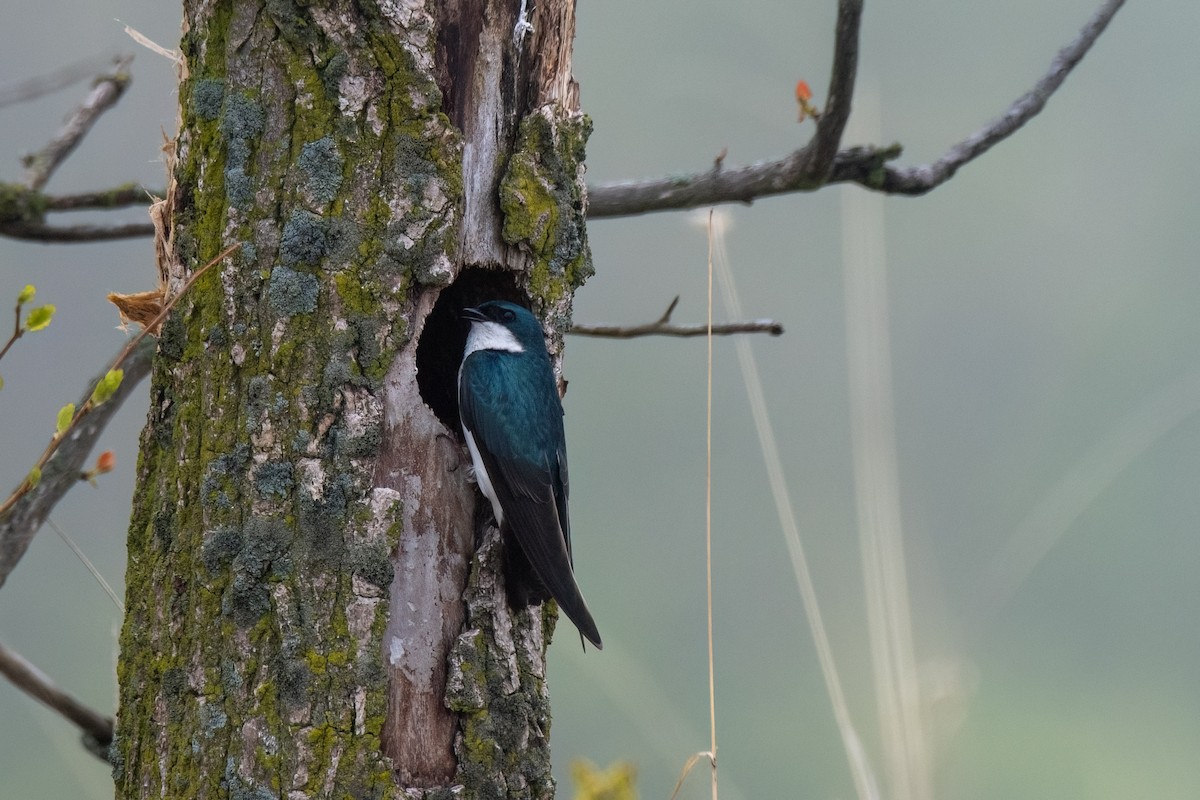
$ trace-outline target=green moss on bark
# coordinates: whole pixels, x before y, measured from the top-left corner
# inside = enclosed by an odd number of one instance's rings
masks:
[[[527,116],[520,125],[517,145],[500,185],[500,200],[503,217],[502,235],[507,243],[525,248],[533,258],[529,279],[530,291],[549,305],[575,290],[594,273],[586,237],[586,222],[583,205],[582,173],[586,141],[591,131],[591,121],[586,117],[552,120],[541,110]]]
[[[46,212],[46,201],[44,195],[38,192],[34,192],[20,184],[0,182],[0,223],[10,223],[22,221],[40,221]]]

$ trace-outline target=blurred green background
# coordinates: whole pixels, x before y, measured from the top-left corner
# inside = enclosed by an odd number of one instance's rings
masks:
[[[1200,394],[1196,346],[1200,331],[1200,193],[1194,147],[1200,119],[1200,3],[1130,3],[1038,119],[927,197],[883,200],[898,467],[918,667],[928,687],[936,795],[969,798],[1200,798],[1200,536]],[[581,652],[570,634],[552,647],[553,750],[565,798],[571,757],[636,762],[643,797],[666,798],[688,755],[708,747],[704,582],[704,341],[570,339],[565,360],[577,573],[607,642],[604,652]],[[795,123],[794,82],[805,77],[823,105],[835,3],[609,2],[580,3],[575,70],[596,129],[588,151],[592,182],[704,170],[725,146],[730,164],[782,156],[812,133]],[[878,773],[882,762],[866,634],[848,410],[841,195],[857,188],[834,188],[729,208],[725,242],[747,315],[781,320],[786,336],[753,338],[775,434],[853,716]],[[776,517],[732,341],[716,344],[713,501],[717,717],[722,797],[848,797],[854,792]],[[904,164],[927,162],[992,118],[1028,88],[1094,10],[1090,1],[867,4],[859,84],[878,95],[883,141],[905,144]],[[0,365],[0,488],[15,486],[51,433],[55,413],[122,343],[105,292],[149,289],[155,277],[149,241],[52,247],[0,239],[0,315],[26,282],[59,311],[49,329],[20,342]],[[135,51],[134,84],[46,188],[53,193],[102,188],[130,180],[162,186],[161,132],[174,129],[173,67],[125,37],[123,23],[170,47],[178,40],[179,11],[169,3],[45,0],[9,14],[0,34],[0,83],[49,72],[80,58]],[[114,708],[117,611],[53,532],[44,530],[0,594],[0,638],[100,709]],[[692,215],[677,213],[591,224],[596,275],[576,296],[577,321],[644,323],[681,293],[678,322],[704,319],[706,238]],[[0,682],[0,798],[111,797],[108,771],[80,748],[73,728]],[[124,538],[143,403],[129,403],[100,445],[117,453],[118,471],[73,492],[52,516],[118,585],[124,568]],[[20,155],[39,149],[86,90],[82,84],[0,112],[0,177],[18,179]],[[1053,543],[1008,585],[993,579],[1013,542]],[[707,779],[695,775],[684,795],[707,797]],[[115,221],[119,214],[60,219]]]

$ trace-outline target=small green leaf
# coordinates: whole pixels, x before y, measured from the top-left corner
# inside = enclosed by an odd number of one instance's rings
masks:
[[[96,385],[93,391],[91,398],[93,405],[99,405],[111,398],[121,384],[123,377],[123,370],[118,368],[109,371]]]
[[[48,304],[31,309],[28,314],[23,328],[28,331],[37,331],[43,329],[49,325],[56,309],[54,305]]]
[[[34,297],[37,289],[32,285],[26,285],[23,290],[19,293],[17,301],[18,307],[31,301]]]
[[[73,420],[75,413],[75,405],[72,403],[68,403],[60,409],[57,416],[56,435],[60,435],[66,430]]]
[[[36,488],[40,482],[42,475],[41,468],[34,466],[28,474],[27,479],[30,488]]]

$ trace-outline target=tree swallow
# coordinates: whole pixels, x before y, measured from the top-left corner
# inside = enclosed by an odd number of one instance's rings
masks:
[[[509,597],[527,604],[553,597],[581,634],[599,650],[602,646],[599,632],[573,576],[568,511],[568,476],[563,411],[541,326],[530,311],[507,301],[489,301],[461,313],[471,324],[458,377],[458,395],[462,427],[479,487],[490,503],[503,536]]]

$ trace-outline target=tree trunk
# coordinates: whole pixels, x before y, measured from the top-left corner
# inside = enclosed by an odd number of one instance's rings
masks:
[[[592,271],[584,231],[583,147],[589,130],[570,71],[575,8],[572,0],[541,0],[528,12],[532,31],[518,25],[521,2],[251,2],[185,0],[179,131],[164,212],[170,232],[159,240],[160,267],[170,288],[233,242],[242,247],[196,283],[163,327],[141,453],[128,546],[126,618],[121,638],[119,723],[112,754],[119,798],[451,796],[551,797],[544,653],[556,616],[552,604],[513,613],[505,602],[496,531],[470,477],[459,431],[455,381],[466,329],[456,314],[463,306],[496,296],[528,303],[545,319],[554,352],[560,351],[573,291]]]

